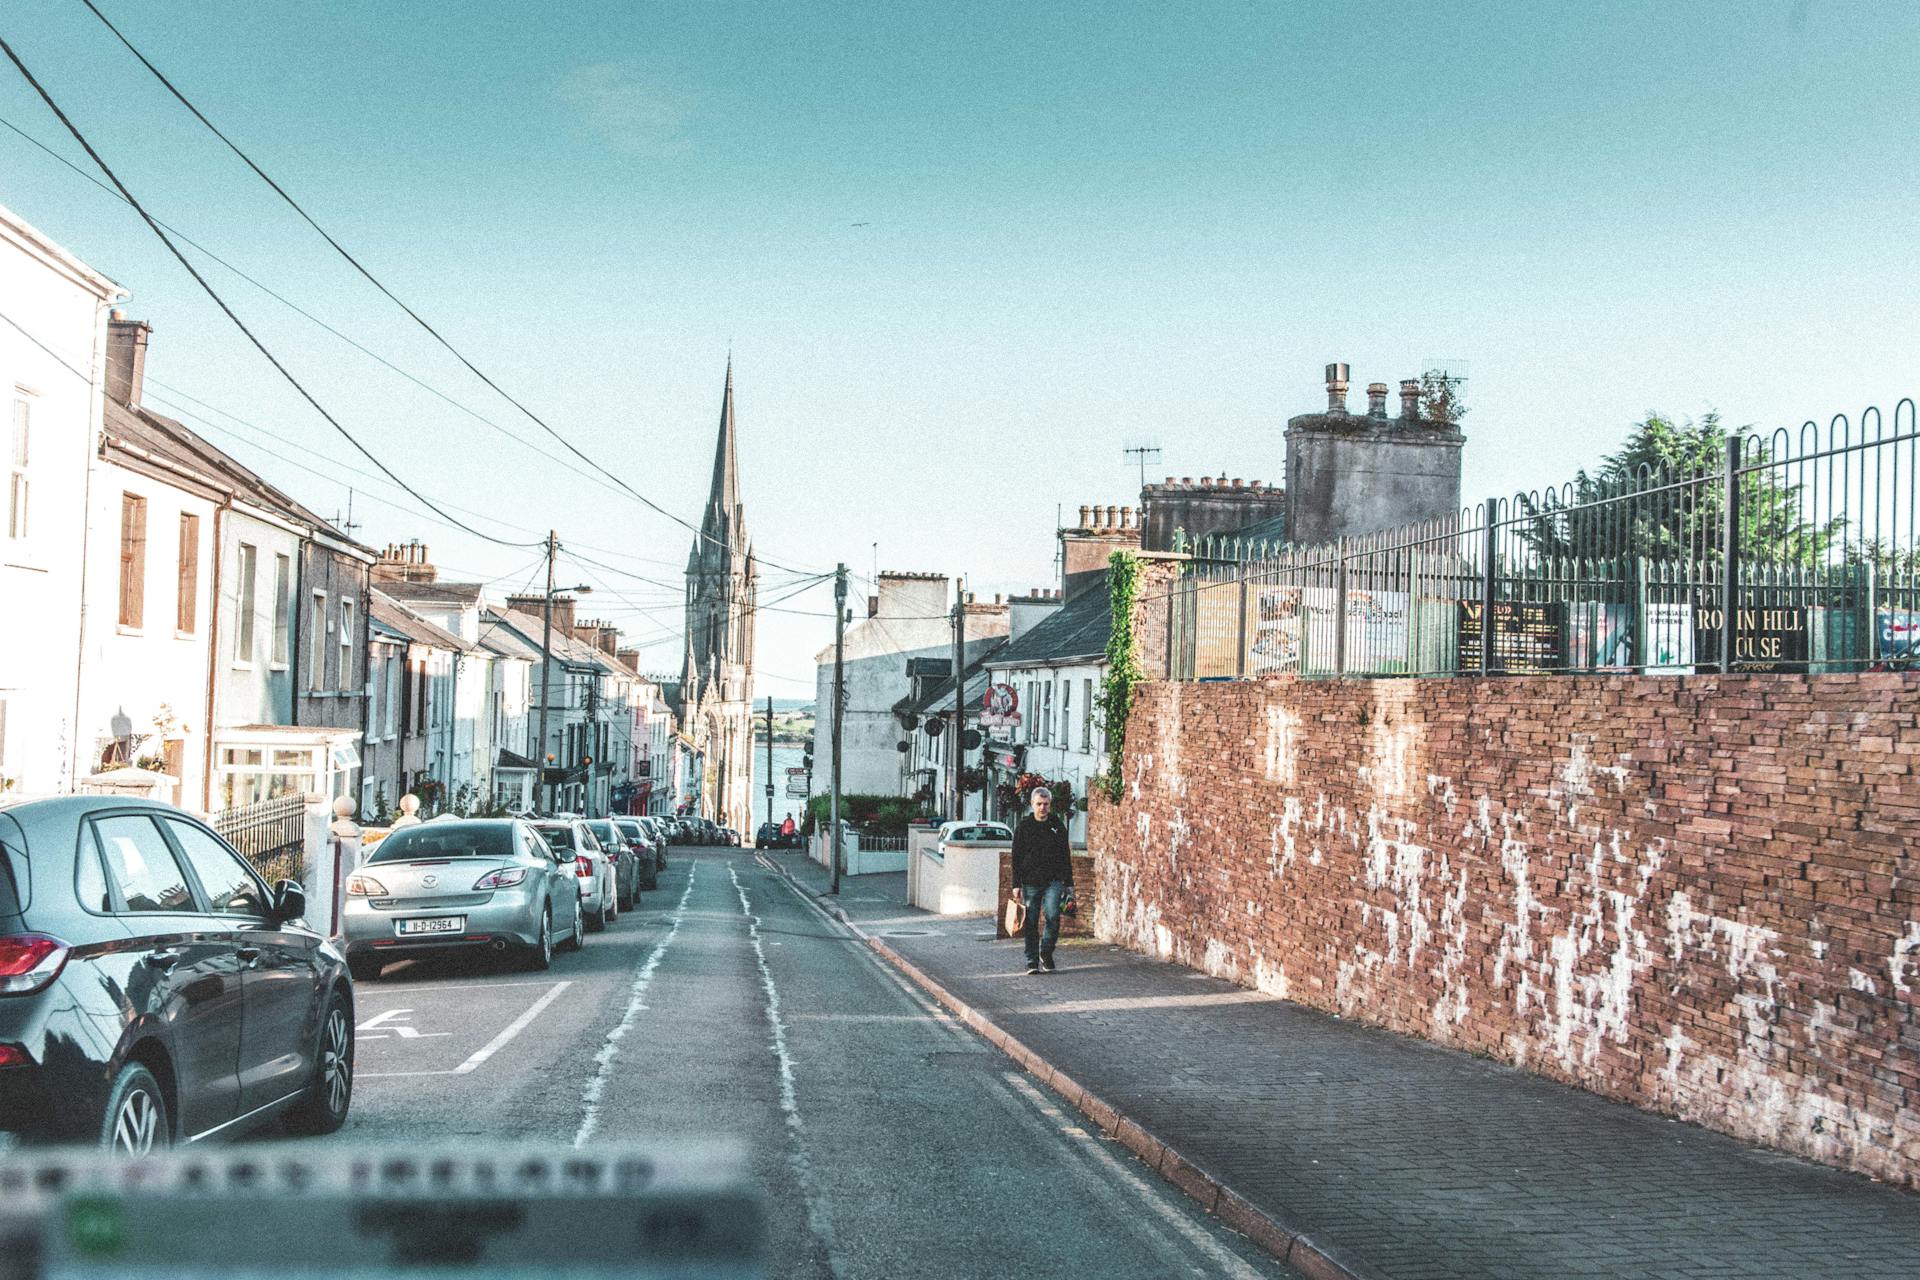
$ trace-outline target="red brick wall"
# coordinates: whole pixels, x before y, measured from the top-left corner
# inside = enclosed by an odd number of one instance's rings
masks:
[[[1920,865],[1920,677],[1866,674],[1254,682],[1142,685],[1129,726],[1122,801],[1096,805],[1089,843],[1101,859],[1098,936],[1320,1008],[1513,1063],[1596,1092],[1889,1180],[1920,1187]]]

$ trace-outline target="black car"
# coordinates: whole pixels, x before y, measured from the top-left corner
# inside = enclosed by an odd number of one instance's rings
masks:
[[[351,1102],[354,1046],[353,990],[343,955],[303,921],[305,895],[293,880],[269,888],[248,864],[198,818],[166,804],[101,796],[68,796],[0,807],[0,1129],[26,1139],[98,1144],[133,1153],[216,1135],[232,1135],[279,1118],[298,1133],[328,1133],[343,1125]]]

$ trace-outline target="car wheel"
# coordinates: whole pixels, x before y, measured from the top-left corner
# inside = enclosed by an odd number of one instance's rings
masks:
[[[553,937],[552,914],[550,908],[543,908],[539,938],[536,943],[529,951],[526,967],[533,971],[545,971],[551,966],[555,948]]]
[[[653,890],[658,888],[658,875],[657,870],[649,873],[641,883],[641,888],[645,890]]]
[[[605,930],[607,926],[606,908],[602,908],[586,914],[586,932],[600,932]]]
[[[606,907],[606,921],[609,925],[618,919],[619,909],[619,895],[616,887],[610,886]]]
[[[362,957],[348,957],[348,969],[355,982],[372,982],[378,980],[384,968],[383,962],[376,957],[366,956]]]
[[[104,1110],[100,1145],[122,1156],[137,1156],[171,1146],[172,1135],[165,1095],[153,1073],[140,1063],[128,1063],[116,1076]]]
[[[574,952],[580,951],[584,945],[584,932],[583,913],[579,908],[576,899],[574,923],[568,941],[564,944],[567,950]]]
[[[314,1081],[306,1096],[287,1114],[286,1128],[293,1133],[314,1136],[336,1132],[344,1123],[351,1105],[355,1038],[346,998],[337,991],[330,1000],[322,1023],[316,1056]]]

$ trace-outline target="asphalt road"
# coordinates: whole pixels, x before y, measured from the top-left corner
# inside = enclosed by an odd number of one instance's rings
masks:
[[[770,1213],[775,1276],[864,1278],[1090,1275],[1113,1278],[1290,1276],[1291,1272],[1190,1204],[1120,1147],[1088,1131],[1077,1114],[921,996],[749,851],[676,849],[657,890],[577,954],[562,954],[545,974],[474,959],[406,962],[358,988],[359,1045],[354,1111],[338,1142],[394,1144],[465,1138],[575,1142],[735,1138],[745,1143]]]

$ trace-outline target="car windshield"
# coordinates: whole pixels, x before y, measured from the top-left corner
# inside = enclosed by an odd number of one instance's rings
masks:
[[[596,837],[604,842],[613,842],[617,840],[617,836],[614,830],[614,824],[606,819],[586,824]]]
[[[557,850],[576,848],[572,826],[565,824],[542,824],[535,828],[552,848]]]
[[[450,858],[500,858],[514,855],[514,842],[511,827],[503,823],[470,823],[454,822],[418,826],[401,830],[390,835],[377,846],[367,860],[369,864],[390,863],[399,861]]]

